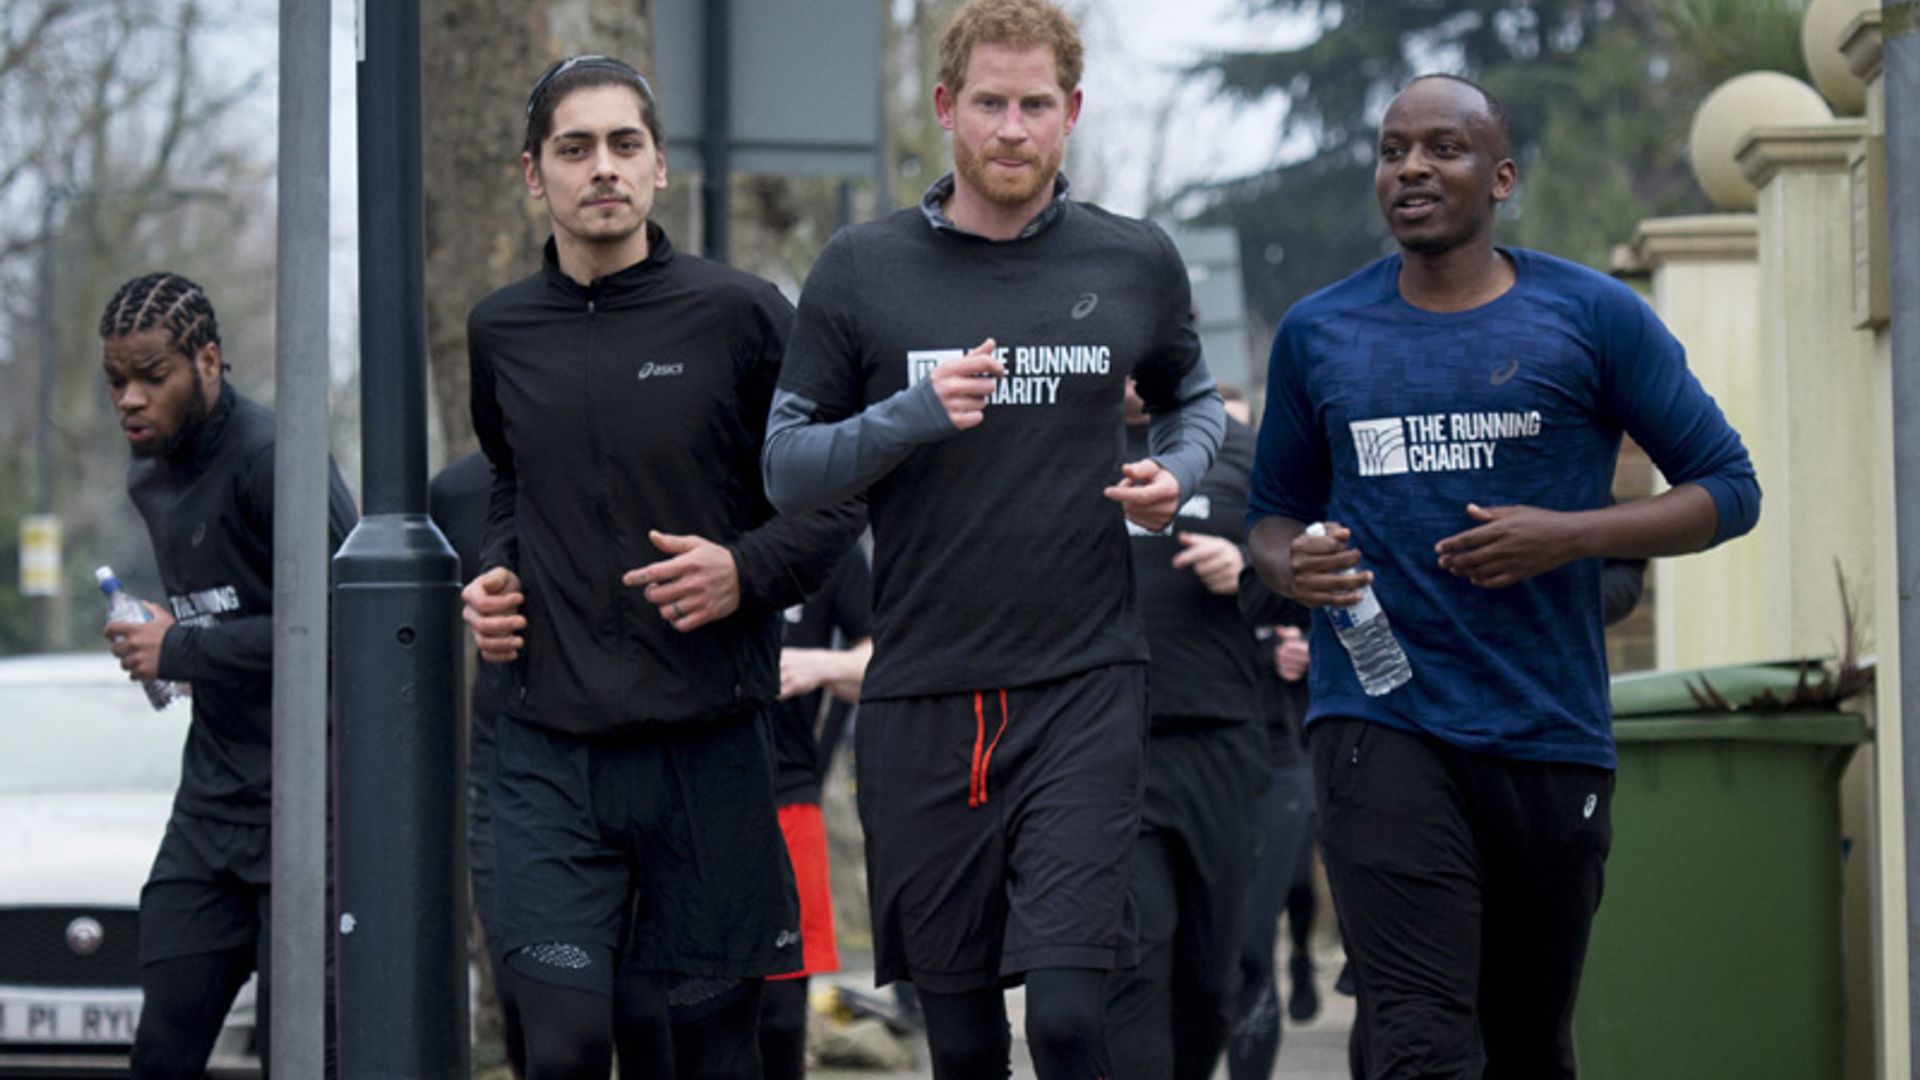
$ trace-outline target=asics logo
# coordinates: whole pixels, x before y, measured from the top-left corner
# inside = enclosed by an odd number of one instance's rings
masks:
[[[1501,386],[1509,381],[1518,373],[1520,366],[1520,361],[1516,358],[1503,368],[1494,370],[1490,375],[1490,385],[1496,387]]]
[[[1092,314],[1099,304],[1097,294],[1090,292],[1082,295],[1072,308],[1070,313],[1073,320],[1083,320]]]
[[[645,363],[637,370],[636,378],[643,381],[655,377],[670,377],[684,374],[685,363],[658,363],[650,361]]]

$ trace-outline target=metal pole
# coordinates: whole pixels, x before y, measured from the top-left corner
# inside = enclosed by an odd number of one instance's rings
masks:
[[[65,195],[64,189],[49,184],[42,190],[37,313],[40,361],[36,400],[35,458],[33,505],[37,514],[53,514],[52,441],[54,402],[59,369],[57,320],[55,301],[57,281],[54,225],[58,204]],[[39,596],[35,604],[37,641],[43,651],[53,651],[64,644],[60,620],[56,616],[57,596]]]
[[[328,616],[328,432],[330,5],[303,0],[281,0],[279,7],[279,122],[276,266],[274,588],[272,875],[270,1073],[287,1078],[324,1076],[326,1015],[326,912],[328,740],[327,704]]]
[[[335,559],[335,655],[350,678],[339,679],[337,759],[339,1072],[343,1078],[467,1080],[468,1050],[463,758],[457,715],[461,653],[457,631],[457,556],[426,514],[424,219],[420,0],[382,0],[362,6],[364,49],[357,80],[361,237],[360,267],[364,517]]]
[[[363,427],[367,467],[363,479],[367,515],[419,512],[426,506],[427,454],[422,412],[426,400],[423,165],[418,0],[382,1],[365,7],[366,57],[358,69],[359,175],[361,235],[379,241],[363,245],[361,258]]]
[[[731,64],[731,0],[708,0],[704,6],[703,35],[703,183],[703,256],[726,263],[730,258],[731,103],[730,98]]]
[[[1883,8],[1883,57],[1892,365],[1900,667],[1899,677],[1902,725],[1908,987],[1908,1037],[1910,1058],[1920,1063],[1920,488],[1920,356],[1920,2],[1887,0]]]

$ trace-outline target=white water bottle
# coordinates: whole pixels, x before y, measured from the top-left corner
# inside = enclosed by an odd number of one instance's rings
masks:
[[[1363,692],[1372,697],[1382,696],[1410,681],[1412,674],[1410,663],[1392,631],[1387,617],[1369,584],[1359,588],[1360,601],[1348,607],[1330,605],[1324,608],[1341,642],[1348,652]],[[1324,523],[1315,522],[1307,528],[1308,536],[1326,536]],[[1346,574],[1359,574],[1356,568],[1347,570]]]
[[[100,589],[108,602],[108,622],[150,622],[153,616],[140,601],[125,592],[120,581],[110,566],[100,566],[93,572]],[[152,707],[157,711],[164,709],[181,695],[175,682],[154,678],[140,681]]]

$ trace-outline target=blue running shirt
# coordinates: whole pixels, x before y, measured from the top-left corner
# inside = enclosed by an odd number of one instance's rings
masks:
[[[1745,447],[1685,364],[1684,351],[1642,300],[1627,286],[1579,265],[1524,249],[1502,249],[1517,271],[1514,287],[1494,301],[1465,312],[1433,313],[1412,306],[1398,295],[1399,255],[1382,259],[1292,307],[1275,336],[1249,503],[1249,525],[1276,514],[1305,523],[1331,519],[1347,526],[1414,672],[1412,682],[1378,699],[1365,696],[1325,614],[1313,618],[1310,723],[1322,715],[1350,716],[1431,735],[1466,749],[1520,759],[1614,766],[1597,559],[1581,560],[1509,588],[1485,589],[1440,568],[1434,544],[1475,525],[1465,506],[1527,505],[1566,512],[1606,507],[1623,430],[1634,437],[1672,485],[1693,482],[1709,492],[1719,512],[1714,544],[1749,531],[1757,518],[1761,495]]]

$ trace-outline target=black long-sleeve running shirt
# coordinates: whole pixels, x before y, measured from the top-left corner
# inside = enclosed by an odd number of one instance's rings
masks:
[[[779,612],[819,585],[863,524],[853,507],[777,518],[760,485],[759,460],[768,408],[785,347],[792,308],[770,283],[706,260],[676,254],[660,228],[649,224],[650,257],[584,286],[563,274],[550,240],[542,270],[486,297],[473,309],[468,322],[473,425],[494,472],[482,566],[513,568],[523,584],[527,625],[507,709],[520,720],[575,734],[601,734],[648,723],[687,721],[739,712],[776,697]],[[621,584],[624,572],[671,557],[649,542],[648,530],[701,537],[729,547],[739,569],[740,610],[688,634],[673,630],[638,589]]]
[[[169,606],[176,621],[162,640],[159,677],[192,683],[192,714],[175,809],[196,816],[248,824],[266,824],[270,820],[274,466],[275,421],[272,412],[224,385],[198,432],[172,456],[135,459],[128,473],[128,493],[147,526]],[[358,519],[353,502],[338,472],[330,463],[328,526],[330,551],[336,551]]]
[[[769,439],[766,472],[777,503],[804,507],[865,487],[873,514],[875,650],[862,699],[900,698],[1040,683],[1111,664],[1146,661],[1148,651],[1136,608],[1123,512],[1103,491],[1121,478],[1124,382],[1131,375],[1153,421],[1155,453],[1187,494],[1212,461],[1223,415],[1193,327],[1187,272],[1171,242],[1159,228],[1059,196],[1020,239],[990,242],[939,220],[936,201],[951,179],[930,190],[927,205],[840,231],[823,251],[806,282]],[[992,337],[1006,366],[979,426],[957,432],[937,401],[927,373]]]

